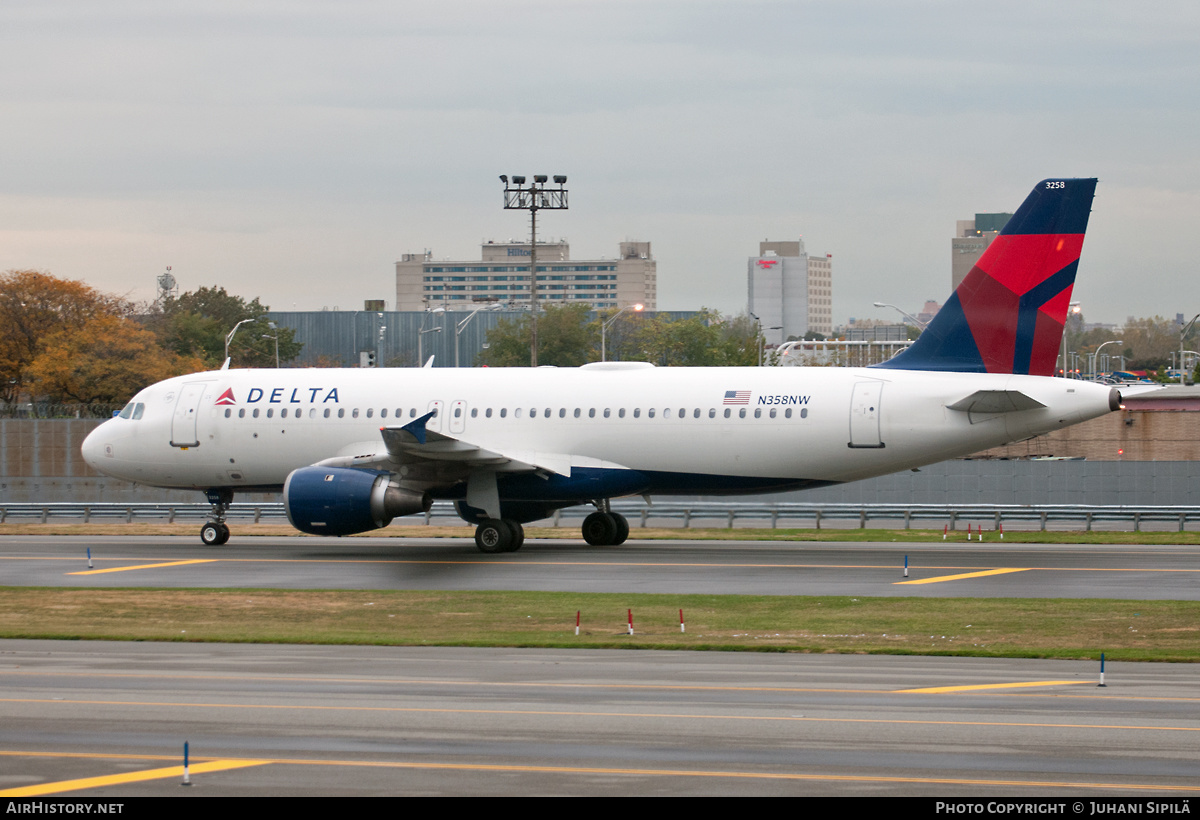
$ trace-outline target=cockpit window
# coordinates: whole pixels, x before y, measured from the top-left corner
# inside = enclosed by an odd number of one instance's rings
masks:
[[[129,402],[116,416],[123,419],[131,419],[136,420],[141,419],[144,411],[145,403],[136,402]]]

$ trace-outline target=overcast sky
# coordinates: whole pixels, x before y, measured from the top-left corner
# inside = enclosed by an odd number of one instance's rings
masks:
[[[700,0],[440,2],[177,2],[6,0],[0,7],[0,269],[36,268],[140,300],[153,298],[156,276],[170,264],[183,290],[216,284],[279,309],[361,308],[365,298],[395,299],[393,262],[403,253],[431,249],[437,258],[478,259],[480,240],[527,237],[527,213],[503,210],[499,174],[568,174],[571,210],[543,213],[538,234],[569,239],[574,259],[614,255],[621,239],[649,240],[658,263],[660,308],[745,310],[747,261],[761,240],[804,238],[809,252],[834,255],[834,317],[895,318],[872,301],[894,302],[911,311],[949,295],[950,243],[956,220],[991,211],[1013,211],[1038,179],[1090,175],[1100,178],[1075,292],[1089,321],[1200,312],[1194,226],[1200,223],[1200,4],[1193,2],[704,2]]]

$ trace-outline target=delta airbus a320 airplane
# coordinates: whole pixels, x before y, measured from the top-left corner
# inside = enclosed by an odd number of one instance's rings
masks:
[[[516,551],[524,540],[522,524],[548,517],[558,508],[591,503],[597,508],[581,525],[589,545],[620,545],[630,533],[627,520],[609,509],[610,498],[633,495],[760,493],[831,485],[913,468],[1059,429],[1119,409],[1121,398],[1115,388],[1052,377],[1097,180],[1051,179],[1038,184],[916,343],[884,364],[868,368],[657,368],[647,363],[595,363],[576,368],[249,369],[209,372],[169,379],[139,392],[120,414],[92,431],[82,446],[85,461],[105,475],[153,486],[205,490],[214,509],[200,536],[206,545],[228,540],[224,516],[236,491],[281,491],[290,523],[305,533],[342,536],[382,528],[398,516],[426,512],[434,499],[452,499],[462,519],[477,525],[475,541],[483,552]]]

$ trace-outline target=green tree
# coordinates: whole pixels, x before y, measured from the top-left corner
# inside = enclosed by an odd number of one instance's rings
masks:
[[[201,288],[166,301],[159,311],[150,315],[147,322],[165,347],[180,356],[195,356],[204,360],[208,367],[220,367],[225,355],[225,337],[240,321],[252,320],[239,327],[229,348],[231,366],[258,367],[275,367],[275,337],[278,336],[279,363],[291,362],[300,352],[303,345],[295,340],[295,330],[288,328],[271,328],[264,315],[270,307],[262,305],[257,297],[250,301],[229,293],[222,287]]]
[[[664,313],[649,317],[641,313],[628,312],[619,316],[605,333],[607,361],[645,361],[661,366],[689,367],[700,366],[752,366],[758,363],[759,341],[756,324],[745,315],[725,319],[716,311],[704,308],[695,316],[676,319]],[[539,321],[539,363],[564,367],[575,366],[600,360],[601,323],[612,318],[614,311],[605,312],[588,322],[589,309],[586,305],[547,306]],[[480,363],[492,366],[530,366],[530,321],[527,315],[518,319],[502,321],[488,333],[488,347],[479,358]]]
[[[1128,369],[1144,370],[1154,370],[1170,365],[1172,352],[1177,352],[1179,348],[1179,326],[1175,321],[1156,316],[1152,318],[1129,319],[1121,332],[1121,336]]]
[[[547,305],[538,317],[538,365],[573,367],[598,360],[599,334],[598,325],[587,321],[590,307],[583,304],[568,305]],[[502,320],[486,334],[489,347],[477,357],[480,364],[496,367],[528,367],[531,363],[531,316],[525,315],[518,318]]]
[[[659,314],[642,324],[633,341],[638,351],[632,358],[651,362],[660,366],[692,367],[703,366],[755,366],[758,362],[760,339],[756,323],[744,314],[729,318],[722,317],[718,312],[705,308],[695,315],[687,318],[673,318],[665,314]]]

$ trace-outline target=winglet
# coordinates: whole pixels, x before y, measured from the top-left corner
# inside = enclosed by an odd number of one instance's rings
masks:
[[[875,367],[914,370],[1053,375],[1097,180],[1087,179],[1050,179],[1039,182],[915,343],[891,359]]]
[[[426,442],[426,424],[431,418],[435,416],[436,411],[430,411],[430,412],[402,426],[401,429],[409,433],[416,439],[418,443],[424,445]]]

